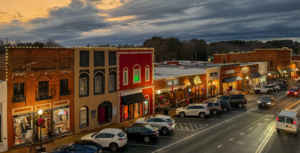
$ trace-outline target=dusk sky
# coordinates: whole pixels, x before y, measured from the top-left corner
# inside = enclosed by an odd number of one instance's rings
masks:
[[[203,39],[209,42],[227,40],[262,40],[291,39],[296,41],[300,41],[300,0],[188,0],[46,0],[0,0],[0,37],[4,38],[19,39],[23,42],[27,42],[44,41],[51,37],[63,46],[84,46],[89,43],[93,45],[106,44],[116,45],[121,44],[129,44],[139,45],[153,36],[168,37],[174,37],[184,40],[194,38]]]

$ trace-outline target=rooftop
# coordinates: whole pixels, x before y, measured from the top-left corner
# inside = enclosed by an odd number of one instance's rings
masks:
[[[279,114],[279,115],[284,116],[291,116],[292,117],[297,115],[297,112],[293,111],[286,110],[282,110]]]

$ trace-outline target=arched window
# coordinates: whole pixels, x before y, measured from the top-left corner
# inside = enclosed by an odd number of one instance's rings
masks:
[[[133,71],[133,83],[140,83],[141,81],[141,69],[140,65],[136,64],[135,66],[134,64]]]
[[[150,67],[147,65],[145,68],[145,79],[146,83],[148,81],[150,81]]]
[[[123,85],[128,85],[128,69],[126,66],[123,70]]]
[[[273,61],[270,61],[270,67],[273,67]]]
[[[88,125],[88,114],[89,110],[88,112],[88,107],[84,106],[82,107],[81,107],[79,115],[80,117],[80,122],[79,120],[80,124],[80,128],[87,127]]]
[[[104,94],[105,92],[105,76],[103,72],[101,71],[97,71],[99,72],[96,72],[94,79],[94,95]]]
[[[80,76],[79,89],[80,97],[89,96],[89,75],[86,73],[82,73]]]

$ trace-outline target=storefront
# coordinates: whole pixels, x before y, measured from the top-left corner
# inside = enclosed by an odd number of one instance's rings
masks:
[[[220,86],[222,93],[220,94],[226,94],[233,93],[241,91],[241,87],[242,81],[241,83],[242,78],[240,77],[240,73],[241,69],[240,68],[240,64],[223,64],[225,65],[220,65],[221,69],[220,70],[220,80],[223,81],[219,83],[221,83]]]
[[[69,101],[62,101],[58,102],[54,102],[52,108],[52,103],[48,103],[32,106],[13,109],[14,139],[14,144],[17,145],[30,142],[36,138],[40,138],[40,131],[36,125],[36,122],[40,117],[37,112],[41,109],[43,112],[42,118],[44,119],[44,125],[40,128],[42,128],[42,137],[45,138],[54,136],[62,134],[70,131],[70,118]],[[38,134],[33,134],[36,133]]]
[[[208,98],[211,98],[216,96],[220,94],[221,90],[220,92],[220,69],[219,67],[216,67],[212,68],[207,68],[206,71],[206,79],[205,77],[206,81],[205,81],[207,86],[206,89],[204,84],[201,88],[201,91],[203,87],[204,89],[202,90],[206,91],[207,94],[203,94]]]
[[[283,69],[278,70],[278,71],[281,75],[281,79],[282,78],[286,79],[291,77],[292,76],[292,72],[294,72],[294,70],[292,68],[288,67]]]

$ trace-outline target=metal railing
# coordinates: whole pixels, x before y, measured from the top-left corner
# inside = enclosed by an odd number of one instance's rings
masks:
[[[12,97],[12,102],[24,102],[26,98],[24,97],[26,96],[20,95],[14,95],[14,97]]]
[[[66,95],[70,95],[70,90],[66,89],[60,89],[60,95],[62,96]]]

